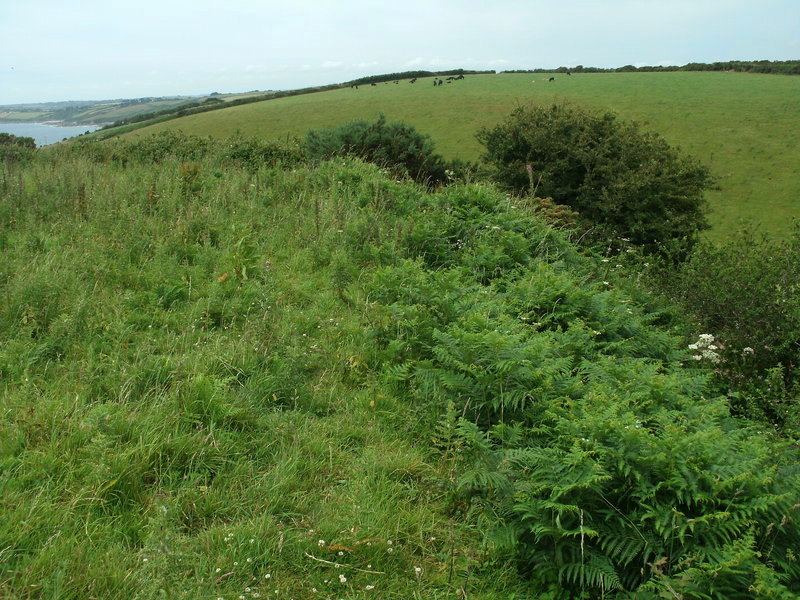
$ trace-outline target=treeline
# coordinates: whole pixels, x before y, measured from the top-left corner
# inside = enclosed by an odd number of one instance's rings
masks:
[[[356,85],[364,85],[372,83],[378,83],[398,80],[437,76],[452,76],[474,74],[494,74],[497,72],[493,70],[480,71],[478,70],[453,69],[444,71],[433,71],[419,70],[377,75],[364,77],[341,84],[345,86]]]
[[[691,63],[681,66],[645,66],[637,67],[633,65],[627,65],[615,68],[588,67],[581,65],[570,67],[563,66],[553,69],[540,68],[502,71],[506,73],[601,73],[626,72],[663,72],[686,71],[727,71],[761,73],[795,75],[800,74],[800,60],[778,61],[760,60],[762,61],[730,61],[707,63]]]
[[[151,120],[158,122],[213,110],[279,98],[333,90],[344,86],[346,84],[331,84],[322,86],[315,86],[293,90],[271,92],[260,95],[236,99],[227,102],[215,97],[209,97],[202,101],[188,103],[175,107],[118,120],[102,129],[104,130]]]

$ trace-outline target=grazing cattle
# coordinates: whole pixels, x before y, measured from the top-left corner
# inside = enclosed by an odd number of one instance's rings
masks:
[[[377,85],[374,83],[369,84],[374,87]]]
[[[555,78],[553,77],[551,77],[547,80],[550,82],[555,81]]]
[[[569,76],[571,76],[571,72],[567,71],[566,75],[567,74]]]
[[[416,83],[417,79],[418,78],[414,78],[410,80],[411,85],[412,84]]]

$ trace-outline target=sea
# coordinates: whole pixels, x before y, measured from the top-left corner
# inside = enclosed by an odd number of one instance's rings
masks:
[[[39,147],[59,142],[66,138],[70,138],[99,129],[101,127],[92,125],[68,126],[63,126],[46,123],[0,123],[0,132],[9,133],[16,136],[25,137],[33,137]]]

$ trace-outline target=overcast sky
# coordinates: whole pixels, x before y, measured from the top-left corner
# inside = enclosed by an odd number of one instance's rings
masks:
[[[358,0],[77,0],[0,0],[0,104],[69,100],[90,100],[286,89],[346,81],[360,76],[409,70],[546,68],[577,65],[611,67],[760,59],[779,60],[800,59],[800,0],[403,0],[395,3]]]

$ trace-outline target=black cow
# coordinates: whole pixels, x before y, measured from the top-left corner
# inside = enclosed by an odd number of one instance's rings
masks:
[[[555,81],[555,77],[551,77],[547,80],[550,82]]]

